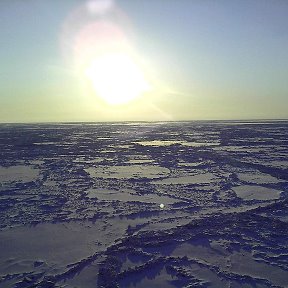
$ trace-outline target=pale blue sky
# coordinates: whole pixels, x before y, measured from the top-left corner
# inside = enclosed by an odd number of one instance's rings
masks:
[[[138,101],[119,107],[109,107],[91,100],[81,89],[81,85],[62,57],[60,48],[61,28],[69,13],[78,5],[86,1],[58,0],[9,0],[0,2],[0,122],[84,121],[149,120],[228,119],[288,118],[288,1],[284,0],[218,0],[119,0],[114,2],[128,15],[134,33],[133,44],[139,55],[149,63],[150,71],[155,79],[169,89],[143,97]]]

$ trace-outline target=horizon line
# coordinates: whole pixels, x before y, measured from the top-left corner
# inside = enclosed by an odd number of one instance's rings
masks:
[[[9,125],[13,124],[15,125],[20,124],[24,125],[43,124],[87,124],[98,123],[100,124],[105,123],[109,124],[110,123],[164,123],[169,123],[190,122],[252,122],[250,121],[257,122],[262,122],[260,121],[269,122],[283,122],[288,121],[288,118],[252,118],[253,119],[249,118],[245,119],[207,119],[173,120],[116,120],[96,121],[98,120],[92,121],[42,121],[36,122],[38,121],[24,122],[0,122],[0,125]]]

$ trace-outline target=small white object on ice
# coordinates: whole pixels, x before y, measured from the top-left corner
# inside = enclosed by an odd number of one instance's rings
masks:
[[[164,204],[161,203],[160,206],[161,210],[162,209],[164,208]]]

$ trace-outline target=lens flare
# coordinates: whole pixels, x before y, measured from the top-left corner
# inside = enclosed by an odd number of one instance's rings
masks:
[[[104,15],[113,7],[114,3],[112,0],[88,0],[86,3],[86,7],[89,12],[89,13],[99,15]]]
[[[122,10],[118,8],[113,0],[88,0],[71,14],[68,18],[64,26],[65,43],[70,44],[62,47],[70,47],[73,64],[77,73],[83,80],[89,82],[83,86],[88,87],[87,91],[94,91],[95,95],[101,98],[109,104],[113,105],[126,103],[142,95],[151,88],[146,77],[139,60],[142,58],[138,54],[130,38],[131,32],[126,16]]]

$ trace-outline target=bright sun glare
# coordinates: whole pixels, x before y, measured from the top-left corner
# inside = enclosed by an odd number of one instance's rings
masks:
[[[80,74],[86,86],[88,79],[88,92],[92,86],[92,92],[110,105],[125,104],[141,96],[146,92],[151,90],[150,83],[148,82],[141,63],[141,55],[138,54],[130,38],[130,27],[128,18],[122,10],[115,4],[113,0],[87,0],[86,5],[74,11],[68,19],[64,26],[67,30],[64,29],[63,35],[73,35],[71,44],[76,71]],[[70,42],[69,38],[64,39],[65,48]]]
[[[144,74],[131,55],[123,53],[107,53],[92,60],[86,70],[85,73],[88,78],[91,82],[96,94],[108,103],[112,105],[123,104],[128,102],[142,95],[142,94],[150,89],[148,82],[145,79]]]

